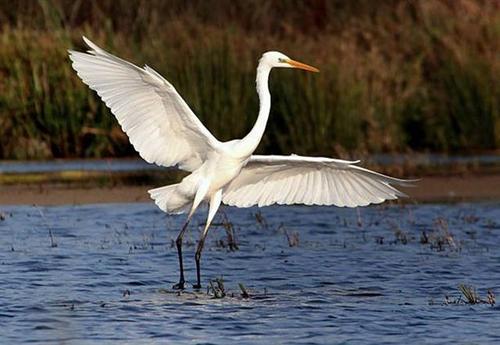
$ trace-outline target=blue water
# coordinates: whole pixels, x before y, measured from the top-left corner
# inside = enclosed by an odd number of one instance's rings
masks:
[[[48,207],[0,207],[0,288],[0,343],[129,344],[154,343],[171,344],[500,344],[500,306],[485,304],[470,305],[460,302],[457,286],[461,283],[473,285],[484,300],[488,289],[500,295],[500,203],[441,205],[376,206],[357,210],[320,207],[272,207],[261,209],[265,224],[257,222],[254,214],[258,209],[224,209],[234,227],[239,250],[228,251],[226,231],[220,226],[212,228],[202,259],[202,280],[205,287],[210,280],[223,276],[227,296],[218,300],[204,289],[197,293],[190,288],[182,294],[173,293],[170,288],[178,279],[177,256],[172,243],[184,217],[167,217],[149,203]],[[187,279],[194,283],[194,247],[205,214],[201,212],[195,219],[185,242],[185,260]],[[242,283],[250,291],[250,298],[241,298],[238,283]]]
[[[149,164],[141,159],[137,158],[130,158],[128,159],[71,159],[39,161],[0,161],[0,173],[43,173],[65,171],[69,170],[76,171],[94,171],[117,172],[146,171],[154,171],[160,169],[165,169],[153,164]],[[364,164],[377,164],[389,166],[394,165],[402,165],[411,163],[414,166],[445,166],[457,164],[500,166],[500,155],[482,155],[468,156],[437,154],[375,154],[361,161]]]
[[[162,169],[158,166],[153,164],[149,164],[142,159],[72,159],[58,160],[36,161],[0,161],[0,173],[43,173],[65,171],[94,171],[117,172],[143,171],[146,170],[155,170]]]

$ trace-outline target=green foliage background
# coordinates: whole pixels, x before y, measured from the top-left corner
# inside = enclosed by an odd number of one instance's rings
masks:
[[[275,70],[270,78],[273,103],[268,132],[259,148],[260,152],[336,155],[347,156],[352,153],[424,151],[473,152],[500,149],[500,1],[470,0],[373,1],[369,0],[255,1],[206,0],[182,1],[115,0],[111,1],[72,0],[18,1],[0,0],[0,159],[32,158],[126,156],[134,152],[115,120],[97,96],[80,81],[70,66],[67,49],[85,49],[80,35],[86,35],[104,48],[139,65],[148,64],[170,80],[210,130],[223,140],[241,137],[251,128],[258,110],[258,100],[254,89],[255,69],[259,56],[267,50],[279,50],[292,57],[320,68],[321,74],[311,74],[288,70]]]

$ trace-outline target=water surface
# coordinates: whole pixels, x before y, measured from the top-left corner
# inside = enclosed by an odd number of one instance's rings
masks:
[[[119,159],[70,159],[38,161],[0,161],[0,173],[47,173],[65,171],[86,171],[119,172],[157,171],[166,169],[153,164],[150,164],[139,158],[123,158]],[[471,156],[422,153],[422,154],[415,153],[413,154],[374,154],[361,161],[361,164],[374,164],[388,166],[411,164],[415,166],[447,166],[459,164],[460,165],[500,166],[500,155],[477,155]]]
[[[458,284],[473,284],[482,298],[486,298],[488,288],[500,294],[500,203],[445,205],[374,206],[357,210],[321,207],[272,207],[261,209],[263,221],[258,222],[254,214],[260,209],[224,209],[234,227],[239,250],[230,251],[227,246],[227,236],[223,227],[215,226],[211,231],[202,260],[203,285],[207,286],[209,280],[223,276],[227,297],[216,300],[204,290],[195,294],[191,288],[181,295],[171,292],[170,287],[178,278],[177,255],[172,243],[184,217],[168,217],[149,203],[48,207],[1,207],[0,238],[0,343],[19,343],[23,342],[79,344],[83,343],[266,344],[485,344],[499,344],[500,307],[486,304],[471,305],[459,302]],[[195,280],[193,253],[205,213],[199,212],[186,238],[185,260],[187,278],[191,284]],[[238,283],[242,283],[250,292],[251,298],[241,298]],[[222,222],[220,214],[214,222]]]

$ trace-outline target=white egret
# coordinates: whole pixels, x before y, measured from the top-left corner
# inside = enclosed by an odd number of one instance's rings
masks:
[[[209,227],[221,203],[236,207],[265,206],[275,204],[335,205],[342,207],[355,207],[397,198],[404,195],[390,184],[403,185],[410,181],[393,178],[355,165],[360,162],[318,157],[263,155],[253,155],[264,133],[271,107],[271,98],[267,81],[273,67],[295,68],[318,73],[316,68],[293,60],[280,52],[272,51],[263,54],[257,68],[256,86],[260,104],[259,114],[251,131],[242,139],[220,142],[203,125],[170,83],[149,66],[141,68],[107,52],[83,37],[90,49],[87,53],[69,51],[72,66],[83,81],[99,95],[115,116],[134,147],[147,162],[166,167],[174,166],[191,173],[179,183],[150,190],[150,194],[159,208],[170,215],[188,212],[187,219],[176,240],[180,270],[180,278],[174,288],[183,289],[185,284],[182,256],[182,239],[192,216],[202,201],[209,202],[207,221],[198,243],[195,257],[198,283],[193,288],[200,288],[200,258]]]

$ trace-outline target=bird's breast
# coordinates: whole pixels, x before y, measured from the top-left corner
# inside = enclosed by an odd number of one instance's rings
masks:
[[[231,159],[233,158],[220,157],[222,158],[217,160],[211,169],[211,189],[215,191],[224,187],[228,184],[237,176],[238,176],[244,164],[241,160]]]

